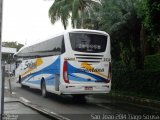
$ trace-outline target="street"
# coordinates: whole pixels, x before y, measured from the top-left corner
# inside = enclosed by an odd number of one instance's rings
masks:
[[[40,90],[37,90],[29,88],[21,88],[19,84],[17,84],[13,77],[11,80],[12,89],[14,93],[17,97],[25,99],[27,101],[31,101],[32,103],[42,107],[45,109],[49,110],[49,111],[60,115],[67,118],[72,119],[80,120],[97,119],[108,119],[108,116],[104,116],[107,115],[114,115],[120,119],[125,119],[125,115],[132,114],[153,113],[157,113],[158,111],[140,106],[139,106],[121,101],[119,101],[111,99],[110,100],[104,97],[106,95],[102,95],[102,97],[96,97],[90,96],[86,96],[86,101],[80,102],[82,101],[74,101],[71,96],[60,96],[52,94],[49,94],[49,97],[45,98],[42,97],[41,94]],[[6,79],[6,83],[5,87],[8,87],[7,82],[8,84],[8,79]]]

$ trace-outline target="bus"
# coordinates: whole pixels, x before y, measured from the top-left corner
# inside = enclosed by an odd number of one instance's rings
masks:
[[[30,46],[24,47],[18,51],[15,55],[17,59],[15,74],[17,81],[19,81],[20,85],[41,90],[42,96],[46,97],[48,92],[60,95],[71,95],[74,97],[80,97],[92,94],[109,93],[111,89],[111,52],[110,36],[106,32],[94,30],[76,29],[66,30],[60,34],[54,36],[46,40]]]

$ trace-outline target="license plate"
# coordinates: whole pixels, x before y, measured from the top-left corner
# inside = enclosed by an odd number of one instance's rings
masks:
[[[93,90],[93,87],[91,86],[87,86],[86,85],[85,90]]]

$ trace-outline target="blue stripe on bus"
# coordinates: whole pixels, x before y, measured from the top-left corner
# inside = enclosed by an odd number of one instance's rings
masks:
[[[67,62],[68,64],[67,63],[68,70],[68,74],[69,80],[73,81],[86,82],[104,82],[108,83],[110,82],[109,80],[97,75],[87,72],[81,69],[79,69],[73,66]],[[60,75],[60,57],[58,57],[56,61],[50,65],[37,72],[33,73],[22,78],[23,80],[28,78],[29,79],[25,82],[29,82],[35,84],[40,84],[40,79],[38,83],[38,80],[33,80],[36,82],[31,81],[32,78],[39,75],[43,74],[47,74],[56,75],[54,74]],[[79,73],[90,76],[91,77],[95,79],[96,80],[90,80],[77,76],[73,75],[73,73]],[[49,79],[45,78],[46,83],[47,85],[51,85],[53,83],[54,86],[54,80],[56,79]],[[50,82],[47,82],[48,81]]]
[[[95,82],[95,80],[88,80],[84,78],[73,75],[69,75],[68,78],[69,76],[69,80],[73,81],[84,82]]]
[[[84,78],[83,79],[79,77],[78,76],[73,78],[73,73],[79,73],[90,76],[91,77],[95,79],[96,80],[91,80],[90,82],[104,82],[108,83],[111,82],[107,79],[97,75],[87,72],[81,69],[79,69],[75,67],[68,63],[67,65],[68,69],[68,73],[69,79],[71,79],[73,81],[77,81],[82,82],[80,81],[87,82],[88,82],[90,81]]]
[[[45,77],[46,85],[54,85],[55,83],[55,79],[54,75],[52,75],[50,76],[46,78]],[[28,83],[37,84],[41,84],[41,80],[35,80],[31,81],[27,81]]]
[[[46,67],[41,70],[34,73],[32,73],[22,78],[22,81],[26,79],[28,80],[24,82],[36,83],[34,84],[40,84],[40,82],[35,82],[31,81],[32,78],[39,75],[44,74],[49,74],[54,75],[55,74],[60,75],[60,57],[58,57],[57,60],[50,65]],[[45,78],[45,82],[46,81],[50,79]],[[39,80],[35,80],[33,81],[37,81]],[[50,85],[50,82],[49,83]]]

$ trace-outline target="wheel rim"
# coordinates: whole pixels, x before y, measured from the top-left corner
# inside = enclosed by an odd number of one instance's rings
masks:
[[[20,87],[24,86],[22,84],[22,80],[20,78],[20,83],[19,81]]]
[[[43,81],[42,88],[42,95],[45,96],[46,92],[45,83]]]

